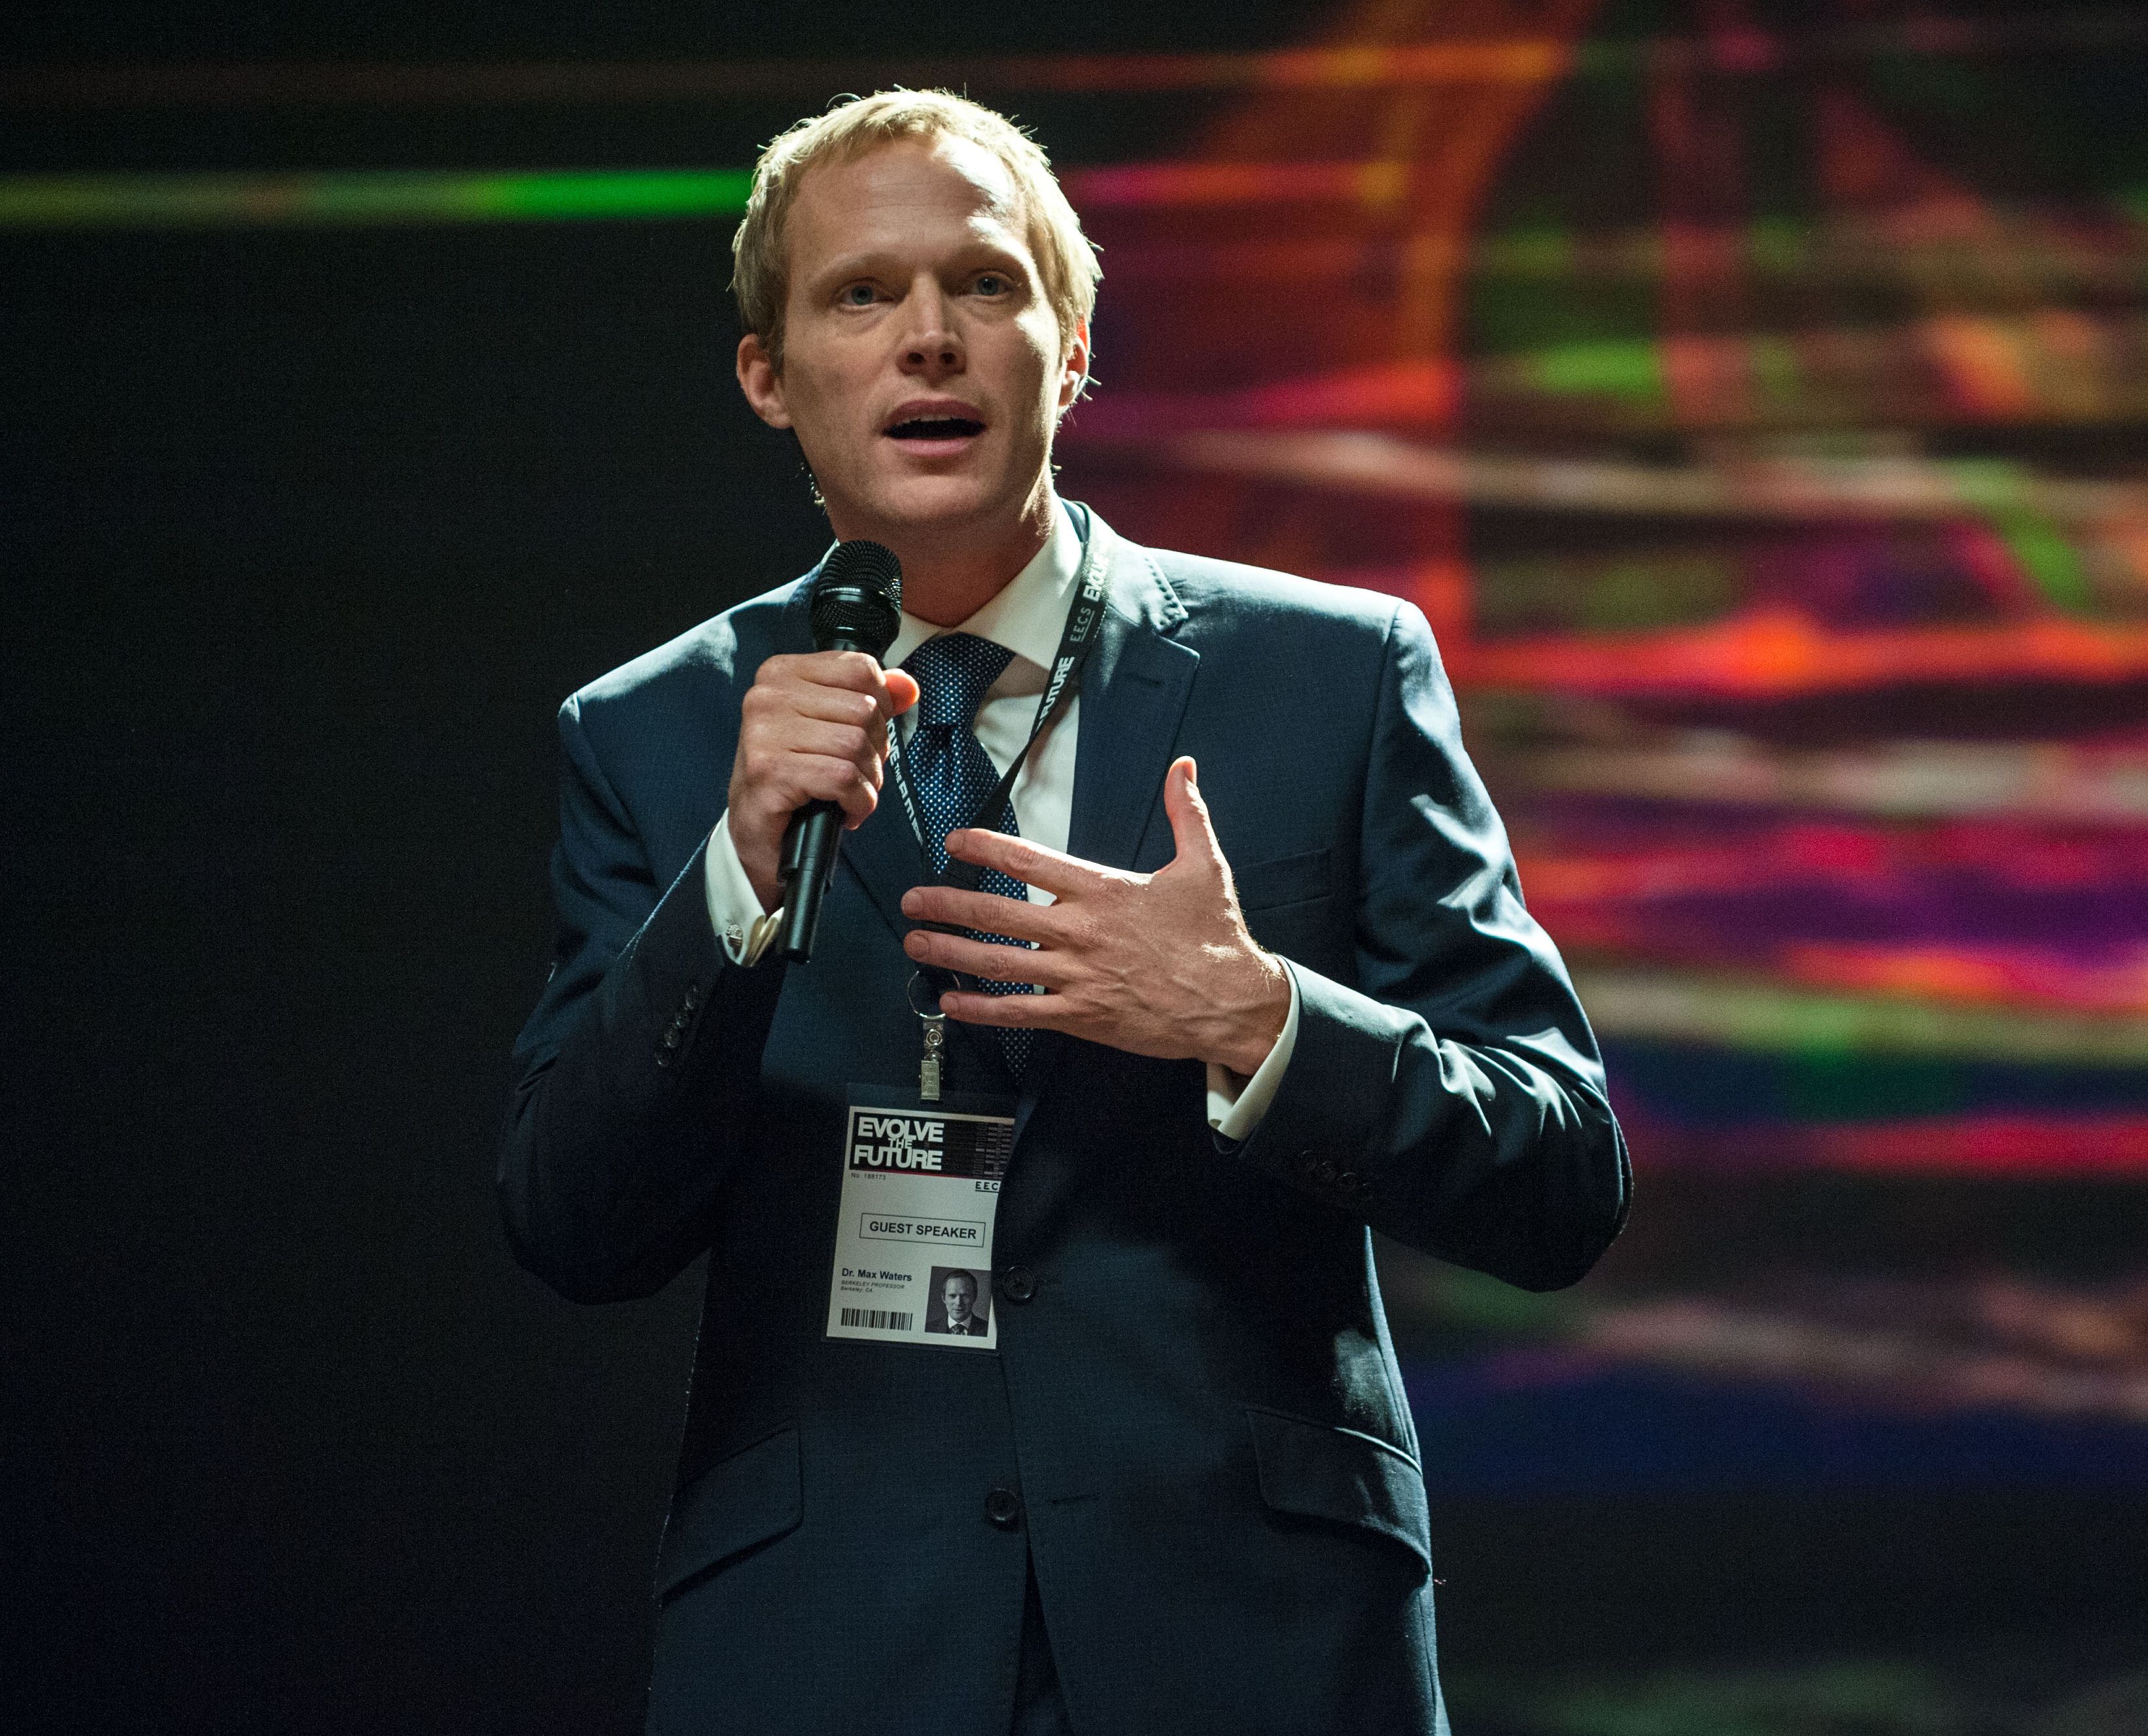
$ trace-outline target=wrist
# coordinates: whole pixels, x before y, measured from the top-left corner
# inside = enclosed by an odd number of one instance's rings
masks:
[[[764,915],[775,911],[782,902],[783,891],[779,872],[780,858],[780,845],[770,848],[750,835],[741,835],[740,828],[734,822],[730,828],[730,841],[740,867]]]
[[[1220,1052],[1211,1057],[1239,1079],[1248,1079],[1260,1068],[1280,1039],[1287,1021],[1291,1003],[1291,992],[1287,975],[1280,961],[1272,955],[1256,948],[1253,961],[1259,972],[1257,984],[1234,1018]]]
[[[775,910],[781,901],[780,830],[773,837],[735,783],[729,792],[724,823],[733,852],[765,915]]]

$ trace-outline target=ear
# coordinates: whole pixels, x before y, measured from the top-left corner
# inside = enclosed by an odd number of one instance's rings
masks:
[[[740,342],[736,359],[736,375],[742,391],[755,414],[768,425],[779,429],[790,429],[794,424],[785,402],[781,378],[759,335],[748,333]]]
[[[1061,366],[1057,400],[1057,409],[1062,416],[1078,399],[1087,379],[1090,356],[1088,324],[1085,322],[1077,326]]]

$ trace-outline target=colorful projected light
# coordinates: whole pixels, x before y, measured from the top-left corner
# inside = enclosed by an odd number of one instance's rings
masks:
[[[1433,1483],[1447,1493],[1630,1488],[2148,1486],[2148,1270],[2113,1225],[2148,1181],[2148,151],[2133,94],[2148,73],[2148,19],[2131,8],[1950,18],[1866,0],[1814,8],[1703,0],[1633,17],[1593,0],[1414,0],[1349,8],[1317,42],[1272,53],[1049,58],[910,67],[715,65],[117,68],[0,88],[11,105],[666,103],[907,83],[961,85],[1018,112],[1036,92],[1208,104],[1176,159],[1066,166],[1068,188],[1105,253],[1097,391],[1064,431],[1065,485],[1137,536],[1407,595],[1431,619],[1536,910],[1566,951],[1605,1049],[1642,1179],[1635,1227],[1582,1291],[1536,1299],[1423,1262],[1386,1262]],[[23,178],[0,181],[0,225],[48,228],[731,218],[744,175],[673,167],[636,173]]]
[[[2148,468],[2105,436],[2148,418],[2148,231],[2137,164],[2078,194],[1986,197],[1945,153],[1963,82],[2000,75],[1968,24],[1889,39],[1862,7],[1789,34],[1729,3],[1697,6],[1692,38],[1641,53],[1629,38],[1543,57],[1543,78],[1257,104],[1214,129],[1196,163],[1102,171],[1085,191],[1122,321],[1106,331],[1107,389],[1080,412],[1066,444],[1079,484],[1144,529],[1410,596],[1433,620],[1538,911],[1572,956],[1600,1034],[1651,1059],[1628,1073],[1624,1104],[1643,1164],[1895,1167],[1945,1173],[2148,1173]],[[2046,1070],[2009,1100],[1905,1116],[1845,1097],[1826,1114],[1708,1121],[1655,1081],[1724,1054],[1896,1057],[1940,1071],[2005,1062]],[[1491,4],[1353,14],[1336,40],[1513,40],[1519,9]],[[1558,40],[1618,22],[1573,4],[1548,9]],[[1793,155],[1779,75],[1804,68]]]

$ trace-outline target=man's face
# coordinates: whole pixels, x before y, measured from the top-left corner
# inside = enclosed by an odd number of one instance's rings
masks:
[[[968,1322],[975,1288],[973,1282],[966,1277],[956,1276],[947,1279],[942,1287],[946,1314],[951,1324],[961,1325]]]
[[[1026,236],[1021,198],[1006,168],[989,153],[966,140],[944,138],[893,142],[851,162],[824,163],[806,173],[788,215],[789,282],[782,373],[775,373],[756,336],[740,344],[739,379],[756,413],[772,425],[795,429],[838,537],[900,540],[906,532],[1009,526],[1041,496],[1056,418],[1077,392],[1087,362],[1086,334],[1066,348]]]

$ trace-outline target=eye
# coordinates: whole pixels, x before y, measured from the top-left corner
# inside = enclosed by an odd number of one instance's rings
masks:
[[[996,273],[984,273],[972,281],[975,293],[988,297],[998,297],[1008,294],[1012,287],[1008,278],[1003,274]]]
[[[857,307],[869,306],[876,299],[877,293],[872,283],[860,282],[846,286],[838,294],[838,302],[844,305]]]

